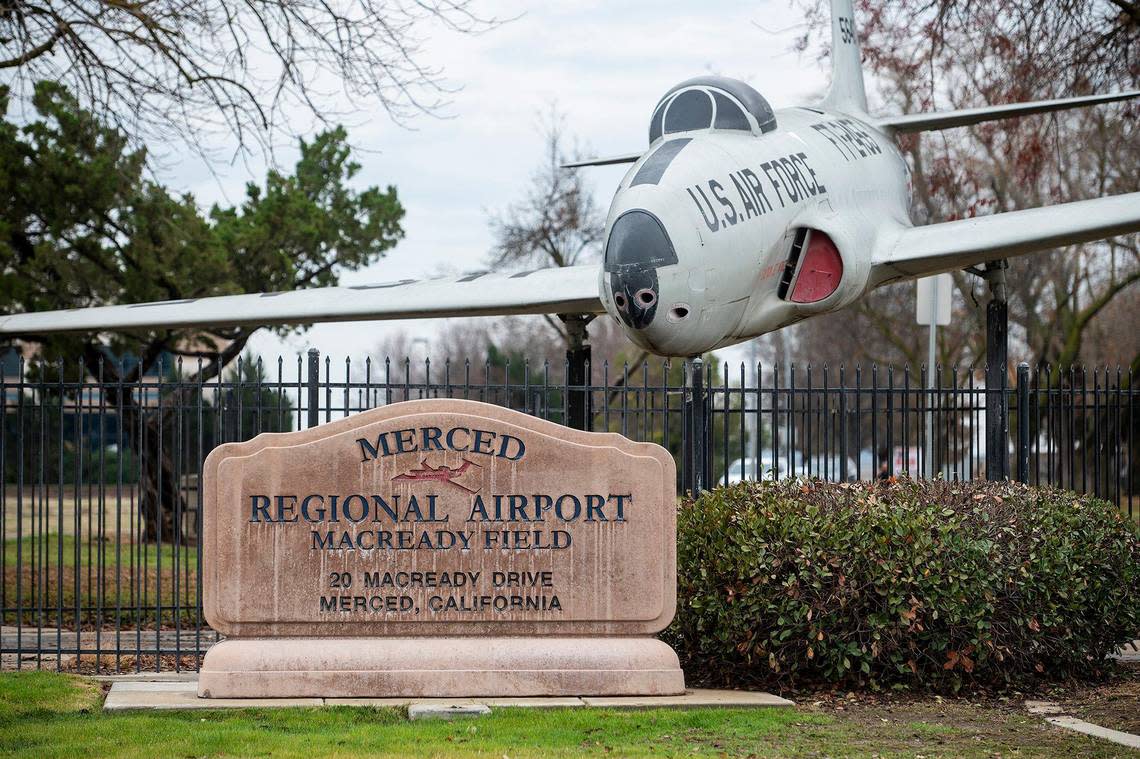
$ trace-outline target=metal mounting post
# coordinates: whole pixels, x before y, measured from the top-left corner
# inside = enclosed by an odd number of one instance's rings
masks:
[[[689,364],[684,398],[685,410],[684,416],[688,428],[685,435],[683,477],[682,490],[691,493],[693,497],[698,496],[707,486],[709,469],[708,454],[708,439],[710,432],[708,421],[707,398],[705,388],[705,366],[701,358],[696,357]]]
[[[1008,326],[1008,304],[1005,272],[1008,265],[1005,260],[988,261],[983,275],[989,284],[991,298],[987,306],[986,359],[986,474],[989,481],[1005,480],[1009,477],[1008,447],[1009,429],[1007,388]]]
[[[567,338],[567,372],[566,425],[572,428],[589,431],[592,425],[592,408],[589,386],[589,368],[591,360],[591,348],[588,342],[587,326],[595,317],[589,314],[560,314],[558,316],[565,326]]]

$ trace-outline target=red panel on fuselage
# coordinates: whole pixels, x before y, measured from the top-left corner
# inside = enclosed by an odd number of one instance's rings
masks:
[[[790,300],[796,303],[813,303],[823,300],[834,292],[839,286],[843,273],[843,263],[837,247],[826,234],[818,230],[811,230],[807,249],[803,256],[799,271]]]

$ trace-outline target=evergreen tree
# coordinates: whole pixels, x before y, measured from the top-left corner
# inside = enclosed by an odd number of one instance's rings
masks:
[[[194,298],[245,292],[271,292],[337,284],[341,271],[358,269],[380,259],[402,236],[403,210],[394,187],[357,189],[352,184],[361,166],[352,160],[343,128],[332,129],[300,143],[300,157],[291,175],[270,170],[263,185],[248,183],[243,203],[233,208],[213,207],[205,214],[190,194],[177,195],[147,176],[145,151],[131,149],[126,136],[86,110],[60,85],[44,81],[35,88],[35,119],[22,124],[7,116],[8,91],[0,92],[0,208],[0,310],[7,313]],[[156,330],[97,336],[20,335],[21,341],[39,343],[41,356],[50,361],[61,357],[72,379],[82,372],[110,383],[139,381],[165,354],[183,358],[187,376],[181,393],[190,393],[194,382],[211,380],[244,350],[257,325],[222,329]],[[165,421],[125,392],[122,399],[126,429],[140,430],[129,443],[155,463],[139,485],[147,534],[175,535],[170,519],[181,496],[170,461],[160,455],[159,430]],[[130,352],[139,360],[129,367],[106,357]]]

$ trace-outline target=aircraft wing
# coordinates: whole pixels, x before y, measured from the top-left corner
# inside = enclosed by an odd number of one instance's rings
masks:
[[[1140,231],[1140,192],[1031,209],[1002,213],[919,227],[901,227],[884,233],[875,248],[872,259],[871,287],[900,279],[925,276],[961,269],[990,260],[1012,257],[1054,247],[1080,243]]]
[[[1102,95],[1084,96],[982,107],[942,112],[918,113],[894,116],[875,117],[871,119],[879,128],[900,133],[909,133],[938,130],[971,125],[987,121],[1018,117],[1132,99],[1140,96],[1140,89]]]
[[[251,326],[342,321],[468,316],[561,313],[603,313],[598,290],[598,265],[589,265],[510,273],[476,273],[454,278],[408,279],[374,284],[320,288],[283,292],[210,297],[128,305],[118,305],[0,316],[0,335],[35,335],[54,332],[93,332],[164,328]]]

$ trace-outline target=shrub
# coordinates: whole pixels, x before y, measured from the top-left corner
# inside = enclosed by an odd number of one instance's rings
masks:
[[[709,492],[680,506],[678,522],[678,613],[664,637],[676,648],[692,680],[735,684],[814,680],[846,685],[912,684],[955,689],[965,683],[994,686],[1040,675],[1063,677],[1090,674],[1103,666],[1104,657],[1140,632],[1140,536],[1109,503],[1062,491],[1005,483],[939,481],[843,484],[793,480],[774,483],[747,482]]]

